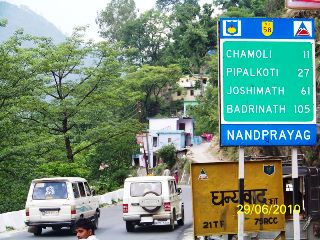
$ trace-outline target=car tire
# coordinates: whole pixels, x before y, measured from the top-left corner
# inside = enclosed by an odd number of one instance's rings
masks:
[[[134,232],[135,228],[135,224],[134,226],[133,222],[129,221],[126,221],[126,228],[127,232]]]
[[[173,216],[170,220],[169,231],[174,231],[175,226],[174,223],[175,222]]]
[[[179,226],[183,226],[184,224],[184,207],[182,207],[181,210],[181,220],[180,218],[177,222]]]
[[[40,227],[36,227],[34,234],[34,236],[40,236],[42,232],[42,228]]]
[[[98,229],[99,221],[99,216],[97,212],[94,216],[94,222],[93,220],[94,229]]]
[[[75,234],[75,229],[76,231],[75,226],[75,224],[74,224],[72,225],[71,225],[69,230],[71,234]]]

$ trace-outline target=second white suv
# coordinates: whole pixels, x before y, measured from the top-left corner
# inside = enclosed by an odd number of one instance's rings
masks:
[[[126,223],[126,230],[132,233],[135,229],[135,225],[168,225],[170,230],[174,230],[176,221],[178,225],[184,225],[184,206],[181,195],[181,188],[178,189],[174,178],[170,176],[146,176],[144,177],[131,177],[126,179],[124,185],[123,208],[123,218]]]
[[[98,226],[98,220],[100,216],[99,202],[98,198],[94,196],[86,180],[78,177],[58,177],[54,178],[48,178],[36,179],[32,181],[29,191],[26,203],[26,225],[29,226],[29,232],[33,233],[37,236],[41,234],[43,228],[52,227],[53,230],[59,230],[63,227],[68,227],[73,231],[76,221],[80,218],[89,218],[94,224],[96,229]]]

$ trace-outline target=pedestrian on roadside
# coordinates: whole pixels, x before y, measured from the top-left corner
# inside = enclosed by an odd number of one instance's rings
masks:
[[[98,240],[94,234],[94,226],[92,222],[88,219],[82,218],[78,220],[75,225],[75,229],[76,235],[78,239],[96,240]]]
[[[179,178],[178,174],[178,170],[175,170],[173,176],[175,179],[177,185],[178,183]]]
[[[170,170],[167,168],[166,168],[163,173],[163,176],[170,176]]]

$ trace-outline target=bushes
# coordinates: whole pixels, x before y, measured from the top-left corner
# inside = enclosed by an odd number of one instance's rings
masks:
[[[166,163],[169,168],[171,169],[174,165],[176,161],[176,149],[174,145],[173,144],[169,144],[171,145],[164,146],[159,150],[158,151],[158,156],[162,159],[164,163]]]
[[[158,176],[162,175],[165,169],[168,168],[167,164],[165,163],[161,163],[159,164],[154,168],[153,169],[153,174]]]

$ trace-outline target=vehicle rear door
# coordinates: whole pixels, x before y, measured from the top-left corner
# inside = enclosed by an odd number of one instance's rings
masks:
[[[162,183],[159,181],[150,181],[146,182],[130,182],[130,196],[128,199],[128,206],[130,214],[151,214],[157,212],[161,208],[163,203],[162,194]]]
[[[68,193],[67,186],[67,182],[63,181],[44,181],[42,182],[35,182],[32,194],[32,199],[29,204],[29,209],[30,221],[39,222],[45,222],[66,221],[70,220],[70,209],[71,211],[70,202],[71,197]]]

